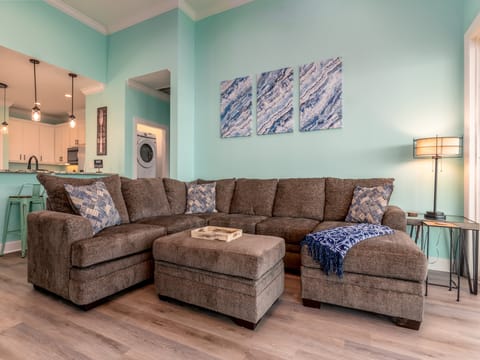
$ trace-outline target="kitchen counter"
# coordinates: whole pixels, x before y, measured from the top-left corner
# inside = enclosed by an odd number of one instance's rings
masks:
[[[115,175],[114,173],[92,172],[70,172],[60,171],[38,170],[14,170],[2,169],[4,170],[0,170],[0,174],[40,174],[40,173],[44,174],[59,175],[64,176],[62,175],[73,176],[106,176]]]

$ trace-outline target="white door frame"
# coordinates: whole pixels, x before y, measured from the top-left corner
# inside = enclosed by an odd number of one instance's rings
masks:
[[[133,165],[134,163],[133,172],[133,178],[137,178],[137,136],[137,124],[147,125],[148,126],[164,130],[166,135],[166,140],[165,148],[166,152],[165,156],[166,166],[168,170],[167,177],[170,173],[170,155],[169,132],[169,128],[166,126],[155,122],[150,120],[145,119],[138,117],[134,117],[133,122],[134,127],[133,136]]]
[[[480,132],[479,134],[480,126],[480,14],[474,20],[464,35],[464,216],[477,222],[480,222],[480,203],[479,199],[480,191],[480,156]],[[472,253],[471,248],[468,251],[469,263],[472,264]]]

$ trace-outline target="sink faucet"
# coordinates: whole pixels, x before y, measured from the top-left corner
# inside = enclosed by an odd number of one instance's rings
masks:
[[[37,172],[39,168],[38,165],[38,158],[34,155],[33,155],[29,157],[27,167],[28,170],[31,170],[31,162],[33,158],[35,161],[35,169]]]

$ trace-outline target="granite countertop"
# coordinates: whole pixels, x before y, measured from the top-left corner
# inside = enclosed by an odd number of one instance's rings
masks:
[[[53,175],[62,175],[75,176],[90,175],[88,176],[95,175],[101,175],[105,176],[114,175],[113,173],[95,172],[71,172],[61,171],[39,170],[15,170],[1,169],[0,174],[37,174],[41,173]]]

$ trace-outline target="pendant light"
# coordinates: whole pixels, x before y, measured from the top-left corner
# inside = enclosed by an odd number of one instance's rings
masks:
[[[3,98],[3,121],[1,124],[1,133],[4,134],[8,134],[8,123],[6,119],[6,110],[7,106],[6,101],[6,89],[8,86],[8,85],[4,83],[0,83],[0,88],[3,88],[4,95]]]
[[[41,120],[41,112],[39,107],[40,103],[37,100],[37,94],[36,73],[36,66],[40,63],[38,60],[34,59],[30,59],[30,61],[33,65],[34,73],[34,93],[35,99],[34,106],[32,109],[32,120],[38,122]]]
[[[78,77],[77,76],[77,75],[73,73],[69,73],[69,77],[70,76],[72,80],[71,91],[71,113],[69,117],[69,124],[71,128],[75,128],[76,124],[76,118],[74,114],[74,78]]]

